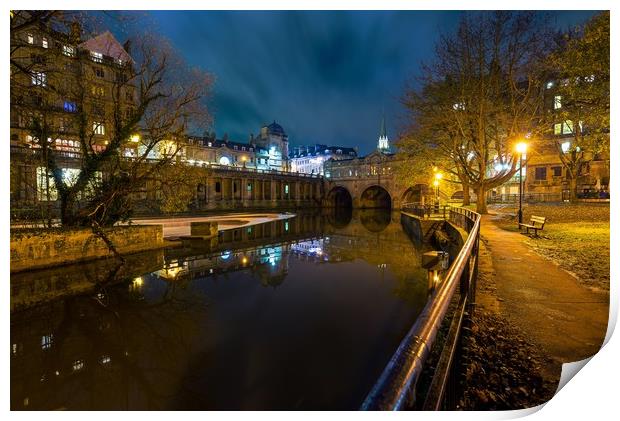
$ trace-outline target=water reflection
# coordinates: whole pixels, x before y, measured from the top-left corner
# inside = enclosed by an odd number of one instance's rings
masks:
[[[50,300],[48,287],[42,304],[11,314],[11,408],[18,409],[356,409],[426,300],[426,271],[420,268],[420,253],[402,231],[398,216],[374,211],[341,215],[302,214],[292,219],[227,231],[214,243],[190,243],[158,253],[135,255],[132,269],[121,268],[109,279],[111,269],[99,262],[107,278],[86,294],[71,295],[62,287],[65,298]],[[24,277],[12,277],[12,302],[27,294],[16,285],[21,282],[50,285],[50,275],[63,280],[80,272],[72,268],[40,273],[37,281]]]

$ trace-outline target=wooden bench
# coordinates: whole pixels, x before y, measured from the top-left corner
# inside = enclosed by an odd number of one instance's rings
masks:
[[[521,223],[519,223],[519,227],[521,230],[524,226],[526,229],[526,233],[530,234],[529,233],[530,230],[534,230],[535,234],[535,236],[538,236],[538,230],[543,230],[546,221],[546,217],[532,215],[529,224]]]

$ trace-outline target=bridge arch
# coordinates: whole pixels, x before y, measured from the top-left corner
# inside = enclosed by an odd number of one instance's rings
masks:
[[[352,208],[353,204],[353,198],[351,194],[348,189],[342,186],[338,185],[332,188],[327,195],[327,199],[328,205],[337,208]]]
[[[360,196],[359,201],[359,208],[379,208],[392,209],[392,198],[390,194],[384,187],[377,185],[372,185],[365,188]]]
[[[401,197],[401,204],[408,203],[423,203],[423,199],[428,193],[428,188],[429,188],[427,184],[416,184],[408,188],[404,191]]]

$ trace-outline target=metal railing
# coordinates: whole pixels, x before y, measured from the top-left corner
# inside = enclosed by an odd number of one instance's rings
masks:
[[[422,408],[428,410],[438,410],[444,408],[454,408],[458,381],[457,376],[462,348],[461,344],[464,325],[468,323],[474,308],[478,260],[480,221],[480,214],[465,208],[449,207],[448,220],[468,232],[468,236],[462,248],[450,267],[443,281],[437,288],[390,360],[379,378],[361,406],[361,410],[400,410],[412,408],[416,402],[416,389],[436,338],[457,291],[459,295],[457,307],[453,314],[449,329]],[[426,210],[415,204],[405,204],[401,212],[415,215]]]

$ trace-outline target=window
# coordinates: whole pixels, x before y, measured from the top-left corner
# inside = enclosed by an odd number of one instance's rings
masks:
[[[94,70],[96,77],[100,78],[104,78],[105,74],[103,69],[99,68],[95,68]]]
[[[46,335],[42,336],[41,343],[42,350],[43,349],[50,349],[53,342],[53,334],[48,334],[50,335]]]
[[[220,193],[221,191],[221,182],[217,181],[215,184],[215,191],[216,193]]]
[[[45,38],[42,38],[42,47],[44,48],[48,48],[48,42],[47,38],[43,37]]]
[[[250,192],[252,191],[252,184],[253,183],[249,182],[247,184],[247,191]]]
[[[74,57],[75,55],[75,48],[72,46],[67,45],[63,45],[62,50],[62,54],[69,57]]]
[[[570,120],[566,120],[564,123],[562,131],[562,134],[572,134],[573,132],[573,122]]]
[[[536,168],[535,169],[535,180],[546,180],[547,176],[547,168],[545,167],[538,167]]]
[[[105,127],[103,122],[93,122],[93,133],[99,135],[104,135],[105,133]]]
[[[553,81],[549,81],[548,83],[547,81],[546,88],[548,89],[550,89],[554,86],[554,82]]]
[[[560,135],[562,131],[562,123],[558,123],[554,124],[554,135]]]
[[[102,63],[103,61],[103,55],[100,53],[93,51],[91,51],[90,54],[91,60],[98,63]]]
[[[33,72],[31,80],[32,84],[33,85],[45,87],[47,84],[47,80],[46,73],[42,72]]]
[[[85,361],[80,359],[73,362],[73,366],[72,367],[73,371],[78,371],[84,368],[85,363],[83,362]]]
[[[554,98],[554,109],[560,109],[562,107],[561,100],[562,97],[558,95],[557,94]]]
[[[63,107],[65,111],[73,113],[77,111],[77,106],[75,102],[69,101],[64,101],[64,103]]]
[[[64,118],[60,118],[59,121],[59,131],[63,133],[66,132],[70,131],[71,127],[71,123],[70,119]]]
[[[27,36],[27,40],[28,44],[34,44],[34,37],[32,33],[28,33]]]
[[[289,186],[287,183],[284,187],[284,192],[287,196],[289,193]]]
[[[222,165],[230,165],[230,159],[228,157],[224,156],[222,156],[219,161],[219,164]]]
[[[561,144],[561,149],[563,153],[567,153],[570,149],[570,142],[565,142]]]
[[[589,83],[593,82],[595,79],[595,75],[592,75],[584,77],[584,80]]]
[[[562,167],[560,166],[555,166],[551,168],[553,175],[553,177],[561,177],[562,175]]]

